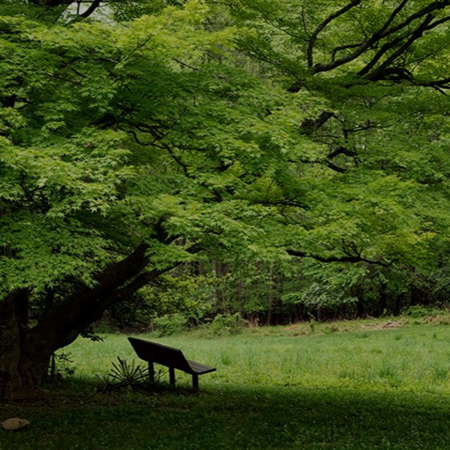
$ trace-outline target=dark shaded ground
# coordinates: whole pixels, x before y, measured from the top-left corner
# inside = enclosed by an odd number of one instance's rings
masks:
[[[431,394],[397,393],[393,391],[379,392],[348,390],[281,388],[214,389],[195,394],[184,390],[173,392],[162,390],[156,392],[127,390],[118,392],[87,394],[84,386],[73,385],[64,398],[52,395],[29,402],[4,405],[0,405],[0,420],[15,416],[30,419],[32,428],[16,432],[0,431],[0,450],[63,450],[68,449],[99,450],[177,449],[181,450],[206,449],[401,449],[450,449],[450,397]]]

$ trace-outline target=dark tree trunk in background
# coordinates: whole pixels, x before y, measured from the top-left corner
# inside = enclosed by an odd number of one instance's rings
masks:
[[[274,288],[273,283],[274,285],[273,274],[273,270],[271,267],[269,270],[268,291],[268,314],[267,325],[273,325],[273,320],[274,300]]]
[[[239,279],[237,282],[237,293],[239,304],[239,312],[243,317],[245,313],[245,307],[244,309],[245,301],[245,284],[243,280]]]

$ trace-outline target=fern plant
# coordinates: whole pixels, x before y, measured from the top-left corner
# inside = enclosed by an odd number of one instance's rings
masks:
[[[149,378],[148,369],[139,365],[135,365],[135,362],[128,363],[125,359],[118,358],[118,362],[112,362],[113,367],[105,379],[108,385],[112,387],[133,387],[148,381]]]

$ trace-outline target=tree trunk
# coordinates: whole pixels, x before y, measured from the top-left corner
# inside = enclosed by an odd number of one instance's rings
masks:
[[[274,305],[273,284],[273,271],[272,267],[270,267],[268,277],[268,287],[267,285],[268,291],[268,312],[267,325],[269,326],[273,325],[273,309]]]
[[[27,293],[23,291],[16,291],[0,303],[0,400],[26,397],[40,385],[47,372],[51,356],[55,351],[72,343],[87,326],[100,319],[106,309],[112,305],[125,299],[142,287],[153,281],[163,273],[174,268],[176,264],[163,270],[154,270],[143,272],[149,261],[146,255],[148,244],[140,244],[130,255],[119,262],[111,264],[96,277],[97,284],[91,288],[85,287],[52,308],[45,314],[36,326],[30,328],[27,323]],[[187,251],[194,252],[198,250],[193,247]]]
[[[21,344],[19,325],[15,315],[14,294],[12,294],[0,304],[0,398],[4,398],[9,399],[16,395],[21,390],[21,378],[19,374],[19,365],[21,357]]]
[[[28,293],[23,290],[17,290],[9,295],[9,297],[0,303],[0,399],[7,399],[19,398],[28,395],[30,390],[39,385],[52,353],[49,343],[39,341],[33,338],[29,339],[28,329],[26,325],[28,310]]]

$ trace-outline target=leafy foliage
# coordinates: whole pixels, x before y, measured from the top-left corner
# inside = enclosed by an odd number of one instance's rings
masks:
[[[239,313],[236,313],[232,315],[225,315],[219,314],[215,317],[210,326],[210,331],[214,334],[218,335],[222,335],[237,334],[243,331],[248,322],[242,318]]]
[[[258,166],[275,161],[276,155],[266,155],[256,141],[262,127],[260,108],[264,103],[285,102],[278,93],[261,100],[262,87],[256,80],[231,66],[217,64],[207,53],[231,48],[232,28],[209,33],[201,28],[208,9],[201,2],[191,1],[183,9],[169,8],[157,16],[141,16],[130,24],[82,23],[46,25],[16,17],[3,16],[2,77],[2,134],[1,173],[2,247],[6,251],[1,259],[3,295],[15,289],[26,288],[38,294],[72,278],[91,286],[94,282],[92,275],[142,240],[151,244],[150,254],[155,264],[162,268],[189,257],[180,246],[161,245],[154,237],[155,227],[162,222],[170,235],[183,235],[192,240],[203,238],[205,245],[225,246],[236,245],[244,235],[248,241],[261,233],[254,220],[266,211],[258,205],[252,206],[239,192],[246,188],[242,178],[259,176],[259,167],[244,166],[251,157],[260,160]]]
[[[187,320],[183,315],[179,314],[171,314],[169,315],[165,315],[154,319],[153,323],[158,335],[161,336],[168,336],[182,331],[186,328]]]

